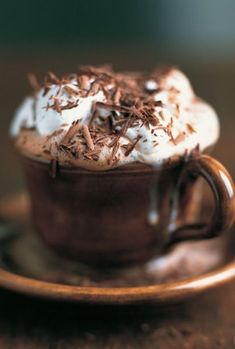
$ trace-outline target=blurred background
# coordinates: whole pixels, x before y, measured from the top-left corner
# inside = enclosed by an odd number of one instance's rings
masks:
[[[23,98],[30,90],[26,77],[28,72],[35,72],[39,79],[49,70],[59,73],[76,71],[78,64],[95,64],[112,63],[115,69],[150,70],[162,63],[178,65],[190,78],[197,93],[211,103],[218,112],[222,126],[221,139],[216,148],[215,153],[235,175],[235,167],[233,167],[233,157],[235,114],[234,110],[235,98],[234,89],[235,72],[235,0],[121,0],[117,1],[107,0],[71,0],[66,2],[61,0],[51,0],[45,1],[9,0],[1,2],[0,21],[0,89],[1,93],[0,140],[0,153],[1,173],[0,196],[13,192],[22,185],[21,171],[11,143],[8,138],[8,128],[15,109]]]

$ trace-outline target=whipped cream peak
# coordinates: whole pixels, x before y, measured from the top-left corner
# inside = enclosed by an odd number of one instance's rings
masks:
[[[47,75],[42,85],[38,84],[35,78],[31,79],[33,82],[34,92],[32,96],[26,98],[16,112],[10,131],[20,149],[31,154],[49,159],[56,159],[62,163],[100,169],[104,169],[122,165],[127,163],[140,162],[157,165],[172,157],[181,156],[192,151],[199,145],[202,151],[216,142],[219,134],[219,125],[216,113],[209,105],[196,97],[189,81],[183,73],[175,68],[159,69],[150,74],[124,73],[115,73],[108,67],[101,67],[97,68],[88,66],[81,69],[78,73],[59,77],[52,73]]]

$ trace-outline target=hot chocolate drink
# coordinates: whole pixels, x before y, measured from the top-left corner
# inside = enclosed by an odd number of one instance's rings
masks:
[[[59,77],[49,72],[40,86],[35,78],[30,76],[34,91],[19,108],[11,125],[11,134],[21,155],[31,196],[33,222],[36,229],[46,243],[59,253],[92,265],[116,265],[138,263],[149,259],[171,243],[187,239],[210,238],[218,235],[226,230],[233,223],[234,209],[234,189],[232,180],[222,165],[208,155],[204,155],[218,139],[219,131],[218,119],[215,112],[207,103],[196,97],[188,80],[184,74],[175,68],[166,68],[157,70],[149,74],[125,73],[115,73],[108,67],[82,67],[78,73]],[[199,175],[205,178],[214,193],[216,208],[210,224],[190,224],[197,216],[201,191],[196,180]]]

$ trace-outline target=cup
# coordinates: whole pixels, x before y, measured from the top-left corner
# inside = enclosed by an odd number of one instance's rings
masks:
[[[92,266],[124,266],[143,262],[162,252],[171,244],[185,240],[204,239],[209,239],[222,234],[233,224],[235,203],[234,194],[234,184],[229,174],[222,164],[209,155],[201,154],[194,155],[187,159],[177,158],[166,163],[160,168],[139,164],[125,166],[105,171],[92,171],[80,168],[72,168],[60,166],[55,160],[50,163],[23,154],[22,159],[31,199],[32,221],[36,231],[46,244],[59,254]],[[206,181],[214,194],[215,208],[209,223],[190,223],[196,219],[200,204],[201,186],[197,180],[201,175]]]

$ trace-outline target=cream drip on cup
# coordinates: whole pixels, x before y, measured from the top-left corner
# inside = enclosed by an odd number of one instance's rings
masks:
[[[26,98],[16,112],[10,131],[11,135],[16,141],[17,148],[26,154],[48,160],[54,159],[67,166],[79,166],[90,169],[101,170],[138,162],[158,166],[171,158],[188,154],[199,146],[201,152],[215,143],[219,135],[219,124],[217,115],[210,105],[196,97],[189,81],[185,75],[176,68],[160,69],[150,74],[116,73],[106,67],[102,68],[83,67],[78,74],[73,74],[59,78],[50,72],[41,86],[36,86],[33,95]]]

